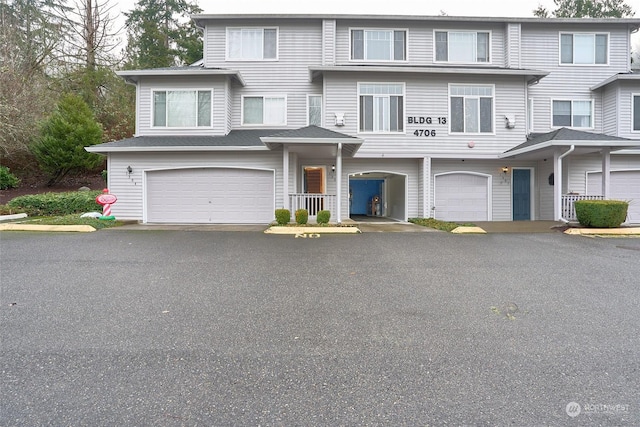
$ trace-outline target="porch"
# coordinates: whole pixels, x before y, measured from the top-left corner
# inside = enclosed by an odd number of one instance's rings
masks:
[[[314,219],[319,211],[324,210],[330,211],[332,220],[338,219],[337,200],[337,195],[331,194],[309,193],[293,193],[288,196],[289,204],[289,208],[292,214],[299,209],[305,209],[308,211],[310,219]]]
[[[574,203],[581,200],[604,200],[604,196],[598,195],[584,195],[566,194],[561,196],[561,206],[562,218],[568,221],[572,222],[577,220]]]

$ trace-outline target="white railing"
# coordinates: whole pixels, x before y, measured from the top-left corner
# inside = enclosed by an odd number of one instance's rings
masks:
[[[315,217],[320,210],[329,210],[331,213],[331,219],[336,220],[336,195],[305,193],[297,193],[295,194],[289,194],[289,204],[292,215],[298,209],[305,209],[309,212],[309,217]]]
[[[603,200],[605,197],[598,195],[582,195],[566,194],[562,196],[561,202],[561,206],[562,218],[563,218],[569,221],[577,221],[577,217],[575,211],[574,202],[581,200]]]

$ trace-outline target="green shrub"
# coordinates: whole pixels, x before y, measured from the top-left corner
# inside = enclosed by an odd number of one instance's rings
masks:
[[[331,212],[327,210],[322,210],[317,213],[317,215],[316,220],[318,224],[328,224],[331,216]]]
[[[309,215],[307,210],[305,209],[299,209],[295,211],[295,219],[297,224],[302,225],[303,225],[307,224]]]
[[[22,209],[18,208],[12,208],[7,205],[0,205],[0,215],[11,215],[21,213],[25,212]]]
[[[102,179],[104,180],[105,184],[106,185],[108,181],[108,171],[106,170],[102,170],[101,175]]]
[[[98,191],[79,191],[75,192],[55,193],[48,193],[20,196],[13,199],[6,205],[13,209],[19,209],[31,216],[56,216],[95,211],[102,212],[102,207],[94,199],[102,192]]]
[[[15,175],[11,173],[8,167],[4,166],[0,166],[0,190],[4,190],[17,187],[20,181]]]
[[[613,228],[618,227],[626,220],[628,207],[628,202],[615,200],[581,200],[574,203],[577,218],[581,226],[599,228]]]
[[[285,225],[289,223],[291,218],[291,214],[289,210],[287,209],[276,209],[275,212],[275,216],[276,220],[279,225]]]

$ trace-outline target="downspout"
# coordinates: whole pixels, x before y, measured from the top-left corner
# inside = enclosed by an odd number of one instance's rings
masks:
[[[571,144],[570,149],[558,157],[556,163],[558,168],[558,172],[555,183],[557,187],[556,190],[556,194],[558,194],[558,200],[559,204],[557,208],[558,212],[558,219],[563,222],[568,223],[569,221],[562,217],[562,210],[560,206],[561,202],[562,190],[562,159],[567,156],[575,150],[575,145]]]

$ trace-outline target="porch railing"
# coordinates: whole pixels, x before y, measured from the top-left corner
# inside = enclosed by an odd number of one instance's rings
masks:
[[[562,195],[561,204],[561,210],[563,218],[569,221],[577,221],[577,217],[575,211],[574,202],[581,200],[602,200],[605,198],[600,195],[582,195],[566,194]]]
[[[331,213],[331,218],[332,220],[336,219],[336,195],[324,194],[302,193],[297,193],[293,194],[289,194],[289,204],[292,214],[298,209],[306,209],[308,212],[310,217],[315,217],[320,210],[329,210]]]

